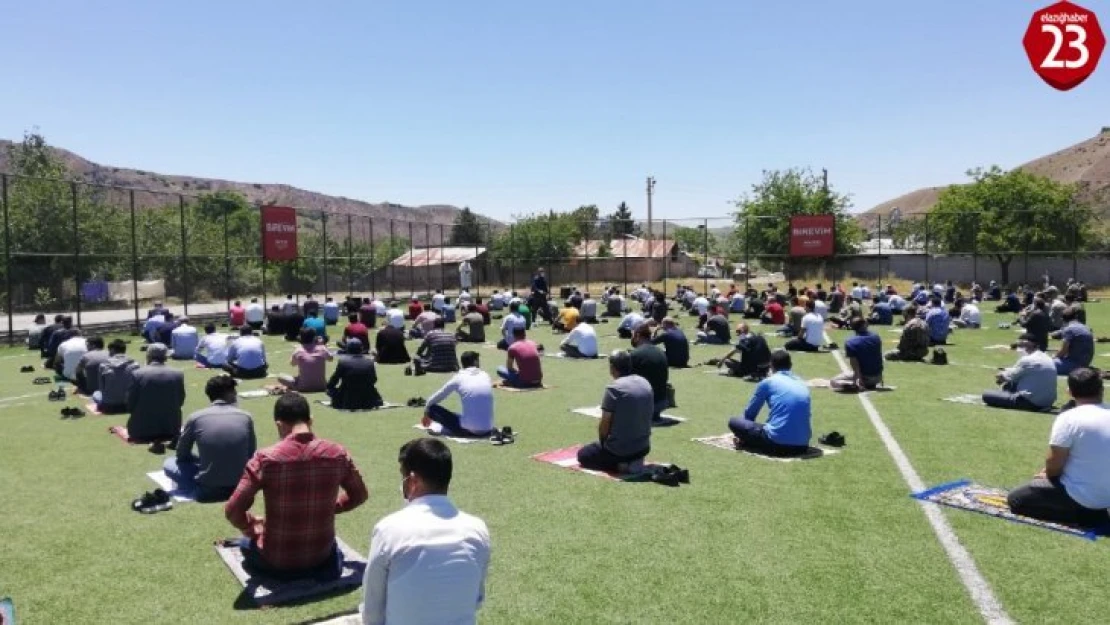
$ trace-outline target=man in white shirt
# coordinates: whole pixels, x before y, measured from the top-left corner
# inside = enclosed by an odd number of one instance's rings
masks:
[[[509,312],[502,321],[501,328],[502,338],[497,344],[498,350],[506,350],[511,346],[514,341],[514,337],[513,333],[516,328],[526,328],[527,323],[523,316],[519,311],[519,304],[511,303],[509,306]]]
[[[221,368],[227,363],[228,341],[228,335],[221,333],[217,333],[215,324],[209,323],[205,325],[205,336],[200,339],[195,352],[195,359],[198,364],[206,368]]]
[[[854,282],[852,288],[850,292],[850,296],[857,301],[861,301],[863,298],[863,289],[858,283]]]
[[[697,296],[692,303],[692,312],[695,312],[699,316],[707,315],[710,304],[709,300],[703,296]]]
[[[567,335],[560,345],[561,350],[567,357],[592,359],[598,357],[598,339],[593,326],[581,322]]]
[[[617,329],[619,337],[623,339],[631,339],[634,329],[645,321],[645,317],[641,314],[637,312],[631,312],[623,317]]]
[[[996,382],[1001,386],[1000,390],[985,391],[982,395],[982,402],[991,407],[1038,412],[1052,407],[1057,398],[1057,385],[1055,364],[1052,358],[1039,349],[1036,336],[1029,333],[1023,333],[1018,340],[1018,350],[1021,355],[1014,367],[999,371],[996,375]]]
[[[375,310],[375,316],[385,318],[387,315],[388,311],[387,307],[383,301],[379,298],[376,297],[371,300],[371,305]],[[403,313],[402,318],[403,320]]]
[[[57,352],[55,370],[61,367],[60,373],[66,380],[77,383],[77,368],[78,364],[88,351],[86,339],[81,334],[79,330],[73,330],[74,335],[60,344]]]
[[[821,317],[823,321],[828,321],[828,306],[826,302],[822,300],[818,299],[814,301],[814,313]]]
[[[1073,524],[1094,528],[1105,528],[1110,522],[1107,510],[1110,506],[1110,408],[1103,404],[1104,388],[1099,372],[1085,367],[1072,371],[1068,376],[1068,389],[1077,406],[1063,412],[1057,417],[1052,429],[1044,468],[1031,482],[1012,491],[1007,498],[1012,513],[1052,522]]]
[[[245,319],[247,323],[252,329],[256,331],[261,329],[265,320],[265,309],[259,302],[257,298],[252,298],[247,306],[245,310]]]
[[[472,268],[469,261],[464,260],[459,266],[460,284],[461,288],[468,291],[472,285]]]
[[[462,354],[460,358],[462,369],[449,380],[446,384],[427,399],[423,423],[426,428],[433,422],[441,424],[445,435],[472,437],[481,437],[488,436],[494,428],[494,405],[492,383],[490,376],[479,368],[479,355],[471,350]],[[461,414],[452,411],[441,405],[442,401],[455,392],[459,394],[461,402]]]
[[[489,303],[489,307],[491,311],[499,311],[505,308],[505,304],[502,298],[501,294],[498,290],[494,290],[493,294],[490,296]]]
[[[457,308],[462,311],[468,311],[469,307],[472,302],[472,297],[468,290],[465,289],[460,292],[457,302]]]
[[[485,584],[490,558],[490,536],[486,524],[480,519],[458,510],[447,496],[453,470],[451,451],[442,441],[432,438],[422,438],[408,442],[400,449],[401,493],[408,505],[384,518],[376,524],[371,535],[368,562],[365,570],[362,625],[383,625],[387,623],[475,623],[477,612],[485,599]]]
[[[801,335],[785,343],[783,347],[789,351],[797,351],[814,352],[818,351],[825,341],[825,334],[824,330],[825,320],[815,312],[815,300],[810,300],[805,303],[807,312],[801,319]]]
[[[890,305],[892,312],[897,313],[901,313],[905,308],[907,304],[906,300],[897,294],[891,294],[887,303]]]
[[[442,314],[445,307],[445,297],[441,290],[437,289],[434,294],[432,298],[432,309],[438,313]]]
[[[951,320],[953,324],[960,328],[980,329],[981,325],[981,316],[980,309],[973,303],[964,301],[961,305],[959,318]]]
[[[404,312],[400,309],[396,307],[388,309],[385,315],[388,325],[400,330],[404,330],[405,320]]]

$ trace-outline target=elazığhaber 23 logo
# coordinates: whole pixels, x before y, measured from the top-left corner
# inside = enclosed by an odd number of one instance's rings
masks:
[[[1036,11],[1033,15],[1023,38],[1023,46],[1035,73],[1053,88],[1064,91],[1077,87],[1093,74],[1105,47],[1106,39],[1094,12],[1071,2],[1062,1]]]

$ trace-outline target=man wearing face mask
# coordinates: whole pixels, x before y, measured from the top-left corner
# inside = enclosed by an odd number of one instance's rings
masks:
[[[342,555],[336,544],[335,515],[353,510],[368,499],[367,487],[347,451],[339,444],[316,437],[312,431],[312,421],[308,401],[299,393],[289,392],[277,398],[274,408],[274,419],[281,441],[275,445],[259,451],[249,461],[237,486],[225,508],[225,516],[231,524],[244,533],[236,542],[243,552],[245,568],[251,573],[281,579],[299,579],[309,577],[321,580],[338,578],[342,571]],[[266,518],[255,517],[249,511],[259,490],[264,494]]]
[[[487,526],[481,519],[459,511],[447,496],[452,474],[452,457],[449,449],[442,441],[432,438],[418,438],[400,448],[401,495],[408,503],[403,509],[384,518],[373,529],[364,581],[364,597],[361,622],[365,625],[392,623],[473,623],[484,598],[484,588],[490,557],[490,538]]]

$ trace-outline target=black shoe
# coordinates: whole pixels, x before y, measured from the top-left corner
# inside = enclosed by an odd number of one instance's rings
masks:
[[[413,374],[413,368],[410,366],[406,366],[403,372],[405,376],[412,376]]]
[[[845,437],[837,431],[833,431],[820,437],[818,440],[819,443],[830,447],[842,447],[846,445]]]
[[[34,372],[34,367],[30,365],[25,366],[21,367],[20,372],[23,373]]]
[[[51,378],[47,377],[37,377],[33,379],[33,384],[38,385],[46,385],[52,382]]]
[[[48,397],[49,401],[65,401],[67,396],[65,390],[61,389],[57,389],[49,392]]]
[[[158,455],[162,455],[166,452],[165,444],[161,441],[156,441],[151,443],[147,450],[151,453]]]
[[[673,487],[678,487],[680,482],[678,472],[669,467],[662,467],[659,468],[651,474],[651,481],[663,485]]]
[[[179,437],[175,436],[170,442],[166,444],[166,448],[172,451],[176,451],[178,445]]]
[[[426,401],[424,398],[418,397],[416,399],[416,404],[418,407],[422,407],[426,406]]]

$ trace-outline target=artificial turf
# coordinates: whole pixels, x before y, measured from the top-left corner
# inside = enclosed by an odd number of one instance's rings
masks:
[[[450,493],[460,507],[487,520],[494,549],[481,623],[981,622],[981,618],[856,397],[814,389],[814,433],[839,430],[849,445],[839,454],[800,463],[770,462],[694,443],[690,438],[725,433],[727,418],[740,413],[754,385],[705,373],[707,366],[671,372],[679,406],[671,411],[690,421],[654,432],[651,458],[688,467],[693,483],[678,488],[612,482],[530,460],[532,454],[595,439],[597,422],[569,410],[596,404],[609,377],[605,363],[545,359],[543,363],[551,391],[495,394],[498,423],[522,432],[513,446],[453,445],[456,472]],[[12,595],[23,623],[296,623],[356,610],[359,591],[293,606],[258,610],[239,597],[241,588],[214,553],[212,540],[233,535],[219,504],[187,504],[150,517],[130,511],[130,500],[153,486],[145,476],[165,459],[107,435],[107,426],[125,423],[127,416],[92,416],[64,421],[43,387],[30,385],[41,365],[30,351],[0,349],[0,513],[7,539],[0,542],[0,595]],[[1016,332],[994,327],[1003,318],[984,310],[985,329],[954,332],[949,366],[888,362],[885,378],[897,391],[871,394],[871,400],[925,482],[934,484],[964,477],[1009,488],[1028,480],[1040,467],[1053,417],[941,402],[941,397],[993,387],[992,367],[1012,364],[1013,352],[984,350],[983,345],[1011,342]],[[1010,615],[1020,622],[1098,622],[1110,611],[1101,573],[1109,554],[1106,540],[1093,542],[960,511],[943,511]],[[315,431],[348,447],[371,489],[368,503],[336,520],[339,534],[364,554],[374,521],[401,506],[396,450],[415,435],[419,409],[404,408],[377,413],[342,413],[314,404]],[[400,366],[380,366],[379,390],[395,403],[434,392],[447,376],[404,377]],[[240,401],[254,416],[261,445],[273,444],[272,397]],[[830,377],[839,371],[832,355],[795,354],[795,370],[804,377]],[[187,372],[187,413],[205,406],[203,383],[212,373],[174,362]],[[286,371],[291,344],[268,336],[272,372]],[[1088,314],[1095,331],[1110,327],[1110,306],[1089,303]],[[625,346],[612,323],[597,325],[603,351]],[[504,352],[478,348],[487,372],[504,363]],[[724,355],[728,347],[694,347],[694,362]],[[551,350],[560,340],[542,325],[532,335]],[[888,349],[898,336],[878,328]],[[831,338],[842,345],[848,333],[830,330]],[[1095,364],[1110,364],[1100,344]],[[36,374],[17,373],[24,364],[35,364]],[[260,388],[265,381],[250,381],[240,389]],[[691,336],[693,320],[682,319]]]

